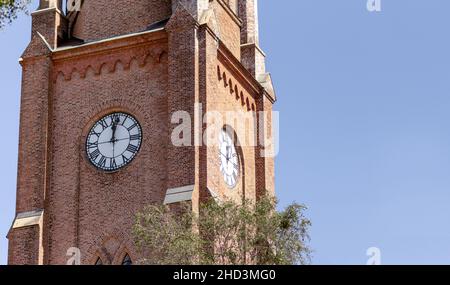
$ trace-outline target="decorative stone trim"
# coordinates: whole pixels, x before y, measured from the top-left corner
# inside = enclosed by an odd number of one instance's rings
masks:
[[[26,227],[31,226],[39,225],[41,221],[43,214],[44,210],[36,210],[34,211],[24,212],[17,214],[16,218],[14,220],[12,228],[14,229]]]
[[[195,185],[188,185],[190,186],[186,186],[177,188],[168,189],[165,196],[164,205],[172,204],[180,202],[189,201],[193,200],[192,199],[192,195],[194,190]]]

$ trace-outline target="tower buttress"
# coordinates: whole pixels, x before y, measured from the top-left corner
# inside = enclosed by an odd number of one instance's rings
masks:
[[[259,35],[258,10],[258,4],[257,0],[238,0],[238,14],[243,22],[241,33],[241,49],[242,57],[241,61],[246,68],[257,79],[266,73],[265,66],[265,55],[259,46]]]
[[[62,0],[40,0],[39,6],[37,10],[31,14],[32,16],[32,38],[36,36],[38,32],[46,41],[52,49],[56,48],[59,41],[66,37],[67,31],[67,25],[68,23],[66,18],[61,11],[62,5]]]
[[[183,5],[184,9],[186,10],[198,21],[201,16],[203,11],[208,9],[209,5],[209,0],[176,0],[172,1],[172,12],[176,11],[178,5]]]
[[[40,0],[38,10],[40,10],[48,8],[56,8],[60,10],[61,10],[62,6],[62,0]]]

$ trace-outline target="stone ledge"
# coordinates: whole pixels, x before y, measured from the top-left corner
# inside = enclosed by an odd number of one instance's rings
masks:
[[[15,219],[14,218],[12,229],[14,229],[26,227],[30,226],[39,225],[41,221],[43,214],[43,210],[36,210],[34,211],[33,211],[18,213]]]
[[[190,185],[188,186],[180,187],[176,188],[168,189],[164,200],[164,205],[172,204],[180,202],[190,201],[192,200],[192,196],[194,189],[194,185]]]

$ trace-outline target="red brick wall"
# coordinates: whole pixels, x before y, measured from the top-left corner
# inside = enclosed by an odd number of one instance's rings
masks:
[[[242,145],[237,149],[240,153],[241,167],[238,183],[234,189],[229,189],[225,183],[222,175],[220,171],[220,162],[218,154],[219,152],[217,144],[208,147],[207,170],[208,168],[208,188],[223,196],[221,197],[234,199],[239,202],[242,198],[251,199],[255,199],[255,143],[253,135],[256,131],[255,113],[251,109],[255,107],[254,93],[243,85],[226,65],[217,59],[214,66],[211,65],[211,69],[208,74],[208,79],[211,85],[214,85],[214,92],[208,93],[216,95],[207,97],[207,106],[208,112],[216,112],[220,113],[224,120],[229,119],[229,114],[235,114],[237,119],[230,122],[224,121],[223,123],[231,126],[236,133],[237,140]],[[245,121],[245,124],[240,124]]]
[[[44,183],[46,179],[45,174],[46,159],[47,131],[48,95],[50,90],[49,81],[49,72],[52,65],[49,58],[43,58],[24,63],[23,67],[20,128],[18,168],[17,196],[16,211],[21,212],[36,210],[44,208]]]
[[[275,196],[275,158],[271,156],[264,157],[260,154],[271,150],[269,146],[273,146],[274,141],[268,141],[263,145],[259,145],[256,149],[256,164],[257,186],[256,185],[257,193],[257,198],[268,193]],[[272,110],[273,104],[267,97],[263,96],[257,102],[256,107],[259,112],[264,112],[268,116],[264,116],[262,120],[258,119],[258,137],[264,136],[266,138],[273,138],[274,133],[273,126],[273,117]],[[271,151],[275,151],[274,147]],[[261,134],[262,131],[265,134]]]
[[[133,33],[145,30],[150,24],[169,18],[172,9],[170,0],[85,0],[74,28],[74,36],[81,39],[88,41],[96,40],[124,34]]]
[[[218,25],[218,35],[217,35],[220,39],[234,55],[238,59],[240,60],[241,47],[240,36],[240,23],[236,13],[235,13],[230,9],[226,9],[222,1],[213,1],[215,2],[210,2],[210,4],[214,10],[217,19]]]
[[[167,27],[168,31],[168,109],[169,117],[167,121],[170,135],[178,124],[172,124],[171,121],[172,116],[175,112],[184,111],[188,113],[191,120],[191,127],[194,123],[194,105],[198,97],[198,66],[197,30],[193,18],[183,10],[173,16]],[[168,188],[174,188],[196,184],[195,178],[196,174],[195,167],[195,147],[193,146],[194,136],[194,131],[192,127],[191,134],[191,146],[179,147],[173,146],[168,136],[167,173],[167,184]]]
[[[241,40],[242,44],[250,43],[254,43],[258,44],[259,41],[258,36],[258,20],[256,12],[255,5],[257,5],[257,0],[238,0],[238,14],[242,21]]]
[[[8,236],[9,241],[8,256],[8,264],[13,265],[34,265],[38,263],[39,255],[39,226],[33,226],[31,227],[26,227],[12,230]]]
[[[50,189],[48,199],[46,228],[48,248],[45,262],[61,264],[65,262],[67,248],[77,247],[81,249],[83,263],[88,263],[107,240],[114,238],[118,243],[127,247],[130,251],[134,251],[130,234],[134,219],[134,214],[150,203],[162,203],[166,189],[168,132],[167,127],[167,61],[164,56],[160,62],[149,54],[155,51],[166,50],[165,44],[149,44],[111,52],[55,61],[55,71],[57,75],[54,89],[52,145],[52,155]],[[125,111],[135,116],[141,124],[143,133],[143,144],[139,153],[131,164],[117,173],[108,174],[97,170],[89,162],[85,154],[84,144],[86,135],[96,120],[111,111]]]

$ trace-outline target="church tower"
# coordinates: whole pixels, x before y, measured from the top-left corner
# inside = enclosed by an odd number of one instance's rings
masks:
[[[193,211],[198,213],[200,204],[208,198],[258,201],[262,195],[274,195],[274,175],[272,106],[276,100],[270,74],[265,71],[265,55],[259,46],[257,0],[70,0],[65,3],[61,0],[41,0],[38,10],[32,13],[31,41],[20,59],[22,70],[22,83],[16,215],[8,235],[9,243],[8,264],[66,264],[72,253],[79,256],[81,264],[130,264],[142,258],[134,245],[131,230],[136,212],[153,203],[175,206],[182,201],[191,203]]]

